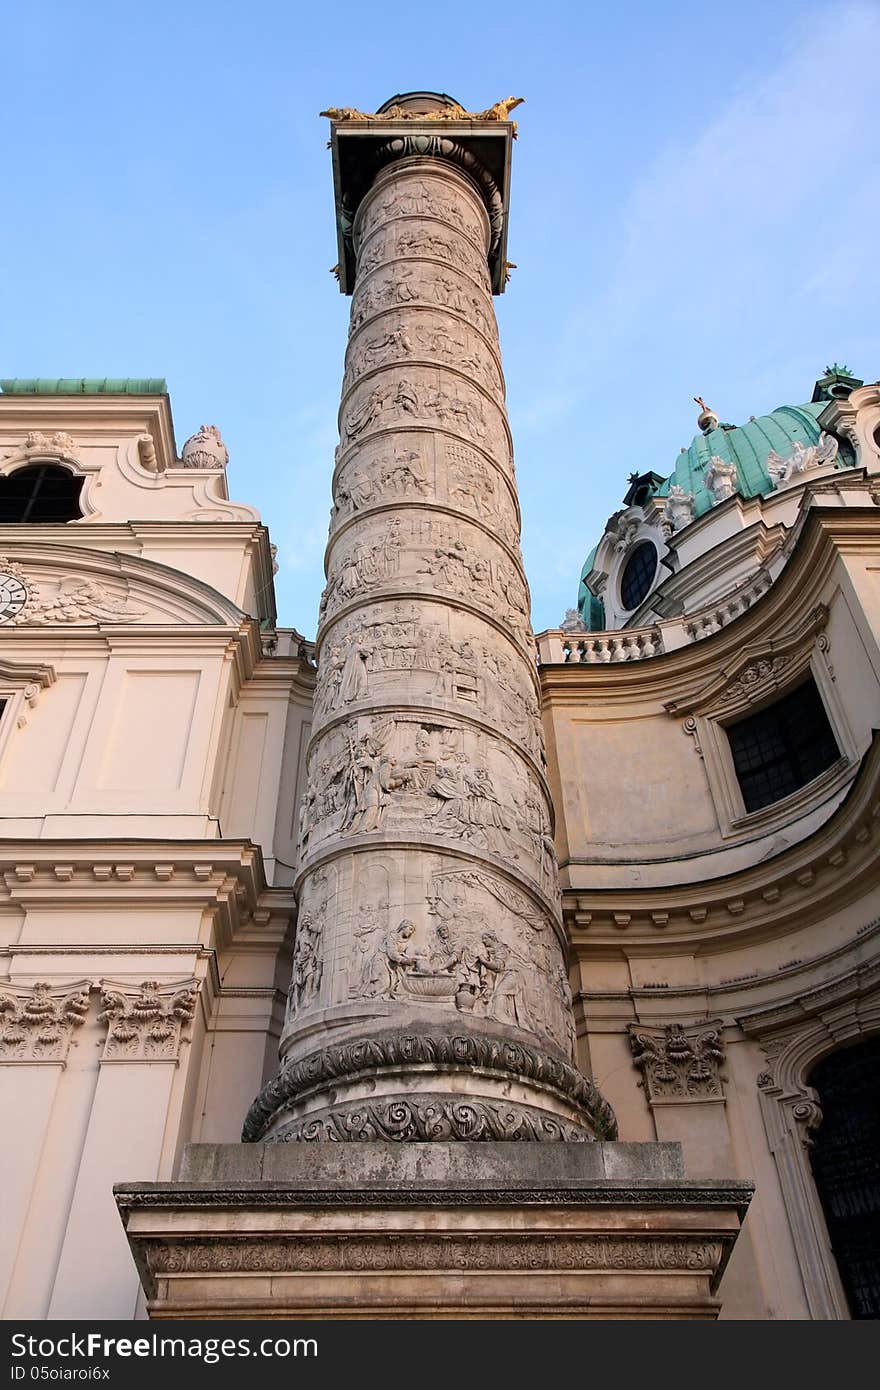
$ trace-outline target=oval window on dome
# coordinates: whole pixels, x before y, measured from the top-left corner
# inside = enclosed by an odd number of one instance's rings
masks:
[[[645,540],[636,545],[626,561],[621,580],[621,599],[623,607],[628,611],[637,608],[650,591],[655,576],[657,561],[657,548],[652,542]]]

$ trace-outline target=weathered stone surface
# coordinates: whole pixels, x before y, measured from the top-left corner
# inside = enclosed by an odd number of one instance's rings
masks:
[[[436,1318],[575,1317],[717,1317],[719,1306],[715,1291],[752,1193],[750,1184],[683,1178],[679,1145],[492,1143],[478,1145],[445,1143],[193,1146],[186,1153],[183,1181],[177,1184],[129,1184],[115,1190],[153,1317],[395,1317]]]
[[[608,1178],[617,1182],[674,1183],[685,1178],[680,1145],[673,1143],[598,1143],[539,1146],[535,1144],[487,1143],[474,1150],[450,1142],[414,1143],[399,1147],[373,1143],[329,1144],[313,1147],[271,1144],[192,1144],[185,1148],[179,1181],[187,1185],[267,1182],[305,1191],[382,1188],[470,1188],[483,1184],[488,1188],[573,1187]]]

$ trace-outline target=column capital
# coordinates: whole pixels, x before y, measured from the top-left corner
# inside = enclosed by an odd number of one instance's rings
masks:
[[[489,264],[493,293],[503,293],[507,276],[506,250],[512,141],[516,135],[516,123],[506,118],[520,99],[510,98],[482,112],[467,112],[451,98],[431,93],[416,93],[393,98],[373,115],[348,108],[330,108],[321,114],[330,117],[338,248],[338,276],[341,293],[352,294],[355,281],[355,253],[352,237],[353,221],[359,205],[379,170],[391,161],[409,157],[426,157],[448,161],[468,174],[479,189],[489,216],[491,228]]]

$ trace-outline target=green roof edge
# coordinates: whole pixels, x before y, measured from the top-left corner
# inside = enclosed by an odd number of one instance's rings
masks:
[[[43,379],[39,378],[0,379],[0,393],[10,395],[168,395],[167,383],[164,378],[92,378]]]

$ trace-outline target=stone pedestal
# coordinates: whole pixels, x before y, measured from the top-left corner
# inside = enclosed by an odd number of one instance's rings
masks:
[[[678,1144],[494,1142],[468,1143],[190,1145],[179,1183],[122,1185],[114,1190],[153,1318],[586,1319],[662,1318],[715,1319],[719,1312],[718,1285],[752,1193],[750,1183],[685,1179]]]

